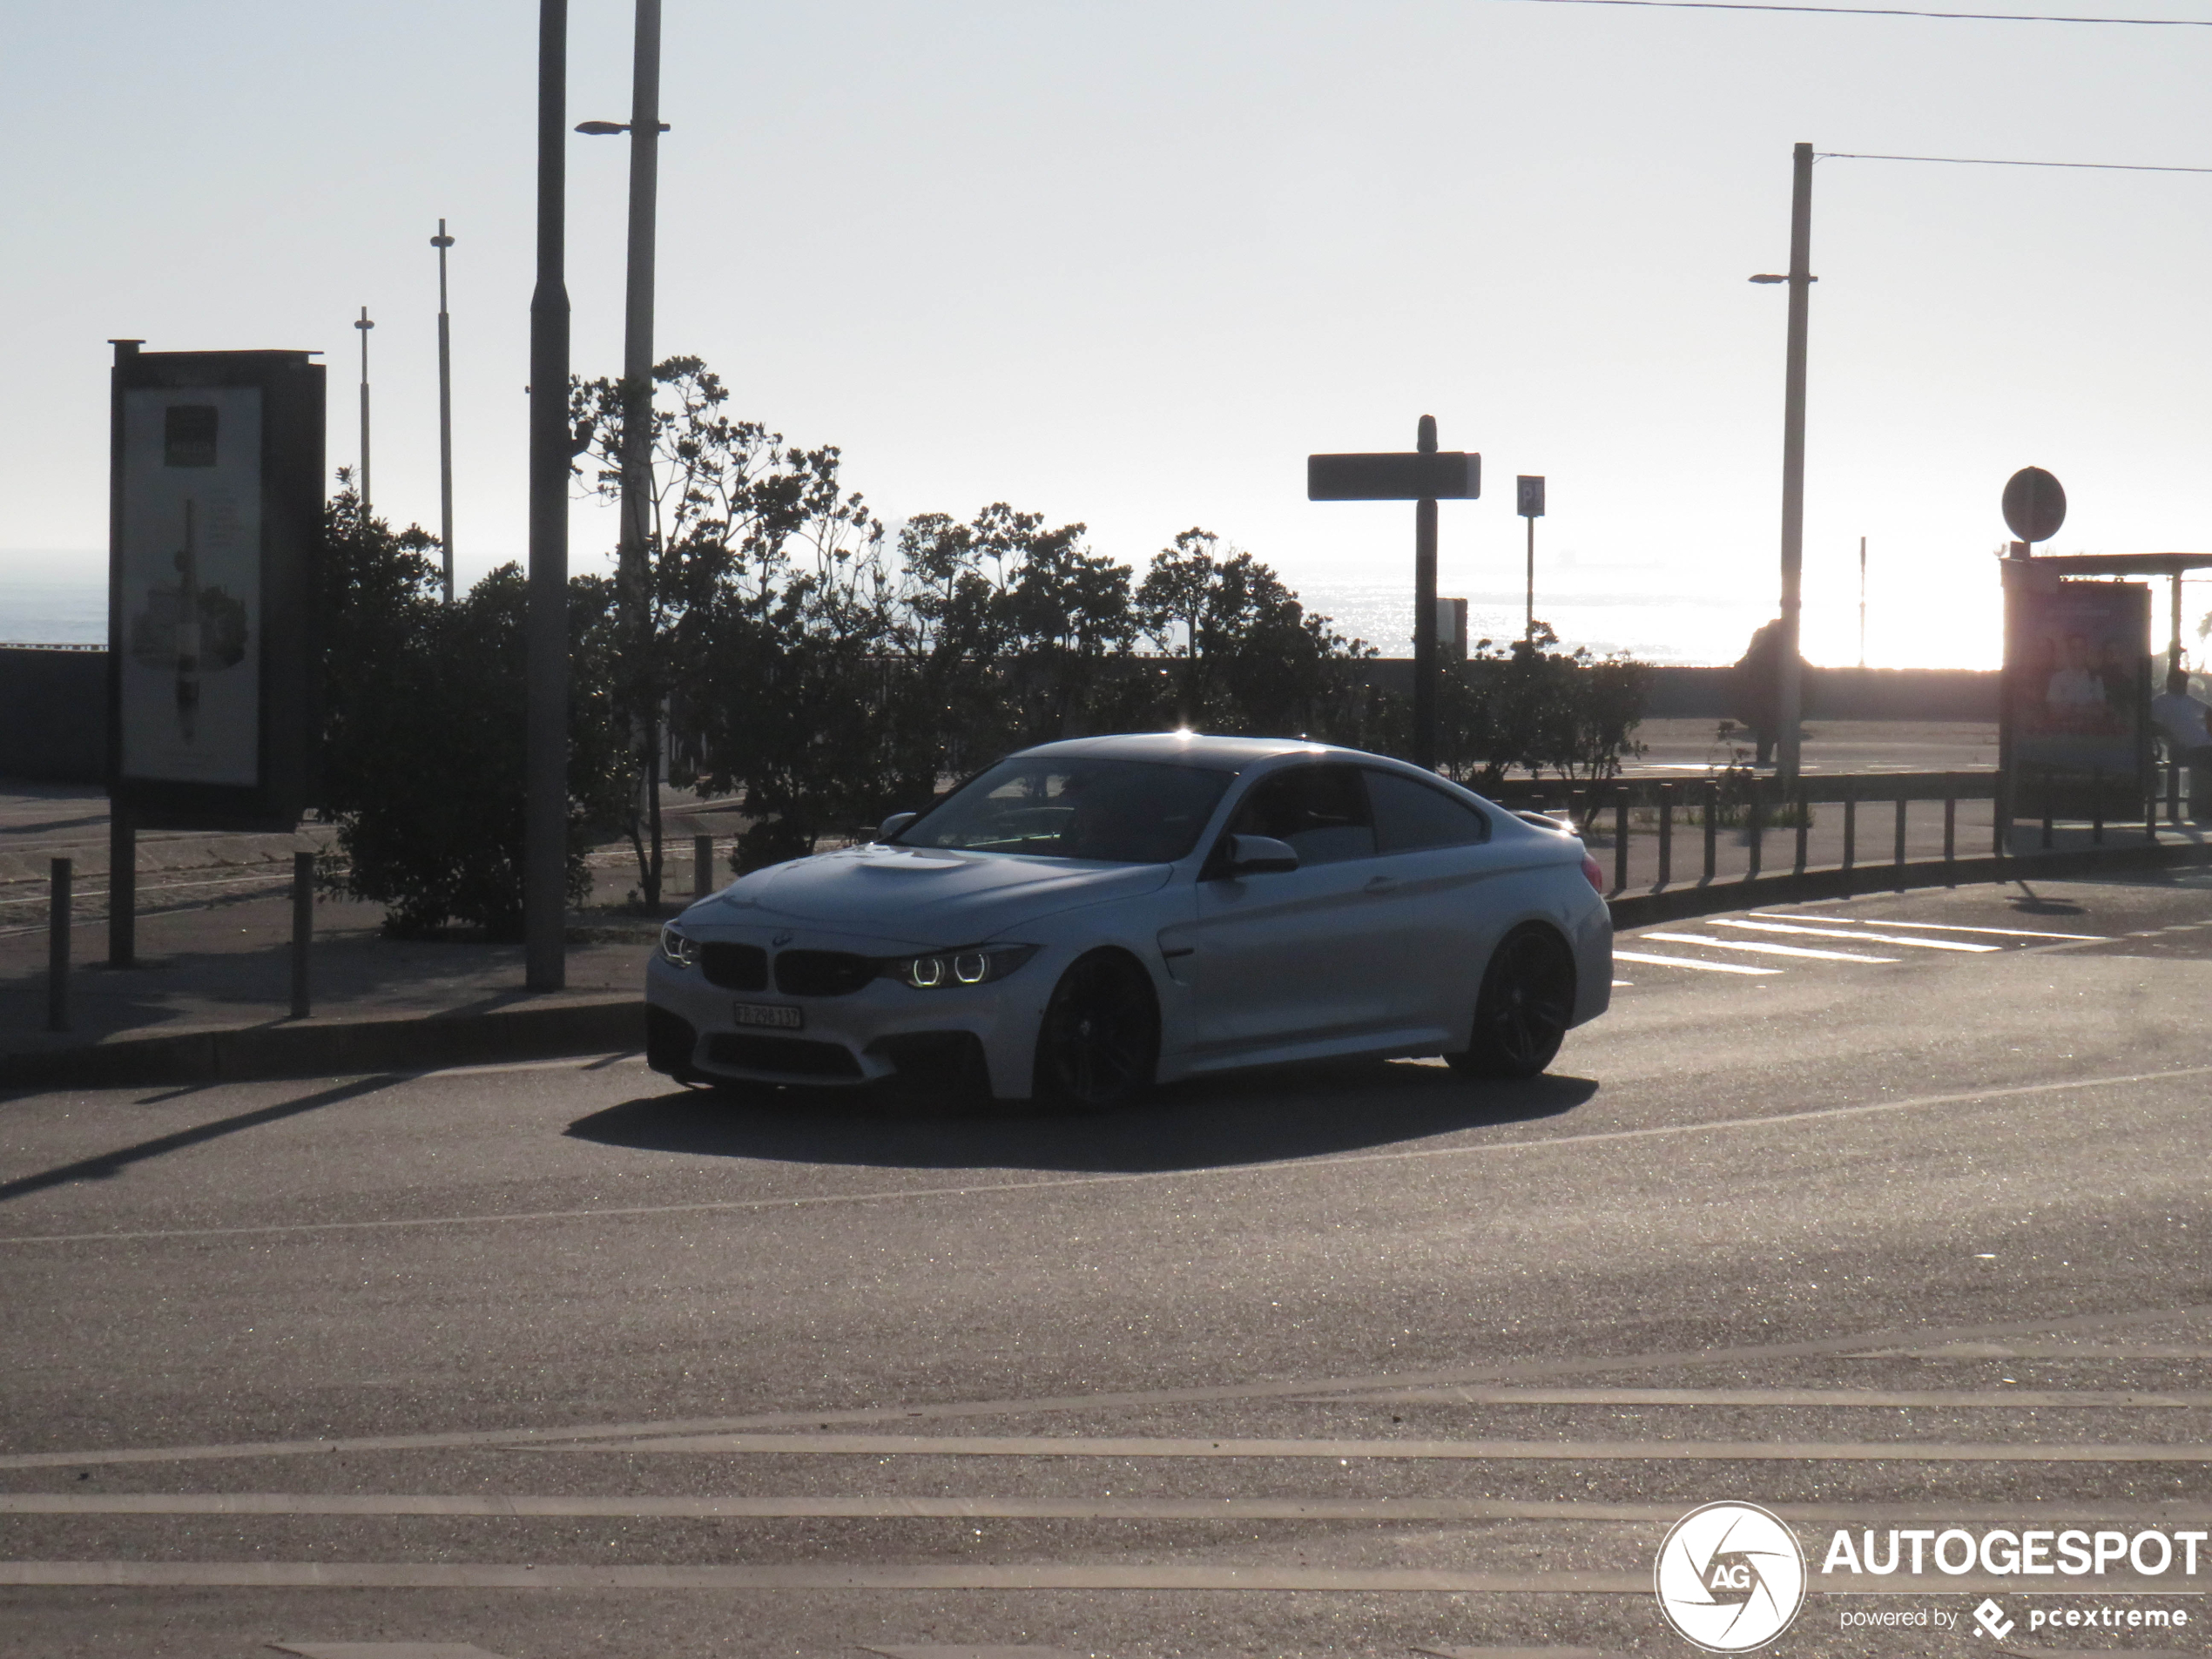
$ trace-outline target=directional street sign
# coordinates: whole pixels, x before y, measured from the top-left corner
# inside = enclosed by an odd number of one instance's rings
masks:
[[[1308,500],[1342,501],[1473,499],[1480,494],[1480,457],[1478,453],[1395,453],[1312,455],[1308,457]]]
[[[1308,455],[1308,497],[1314,501],[1410,500],[1416,502],[1416,529],[1413,719],[1413,762],[1432,770],[1437,762],[1437,642],[1431,621],[1437,610],[1436,578],[1437,502],[1441,499],[1473,499],[1480,496],[1480,455],[1438,451],[1434,417],[1424,415],[1418,422],[1416,452]]]

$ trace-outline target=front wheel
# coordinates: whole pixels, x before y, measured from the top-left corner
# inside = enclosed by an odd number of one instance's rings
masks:
[[[1477,999],[1468,1049],[1446,1056],[1453,1068],[1470,1076],[1522,1080],[1540,1075],[1556,1055],[1573,1017],[1576,972],[1570,950],[1557,933],[1538,924],[1527,924],[1513,931],[1501,942],[1487,968]]]
[[[1158,1012],[1149,978],[1135,961],[1118,952],[1101,949],[1082,957],[1066,971],[1054,991],[1039,1028],[1035,1069],[1035,1093],[1045,1102],[1084,1110],[1107,1110],[1132,1103],[1151,1089],[1157,1062],[1160,1030]]]

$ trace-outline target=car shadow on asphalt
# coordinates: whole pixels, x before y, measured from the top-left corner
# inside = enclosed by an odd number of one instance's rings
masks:
[[[1144,1172],[1270,1163],[1420,1142],[1472,1129],[1540,1121],[1569,1112],[1597,1094],[1595,1081],[1551,1074],[1521,1082],[1474,1082],[1434,1064],[1365,1062],[1262,1070],[1170,1086],[1140,1106],[1098,1115],[1053,1114],[1020,1105],[982,1109],[913,1105],[793,1088],[756,1098],[730,1098],[710,1091],[678,1089],[624,1102],[575,1121],[568,1135],[606,1145],[688,1154],[853,1166]]]

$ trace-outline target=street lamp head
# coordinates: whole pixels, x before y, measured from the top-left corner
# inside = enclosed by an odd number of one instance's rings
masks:
[[[587,120],[578,124],[574,130],[578,133],[594,136],[604,136],[625,132],[630,130],[626,125],[598,120]]]
[[[1788,279],[1785,275],[1767,273],[1751,275],[1748,280],[1754,284],[1772,284],[1786,282]]]
[[[369,320],[364,305],[361,310],[360,318],[352,324],[359,330],[366,331],[374,327],[375,323]]]
[[[430,245],[442,250],[454,246],[454,239],[446,231],[446,221],[442,218],[438,222],[438,233],[430,239]]]

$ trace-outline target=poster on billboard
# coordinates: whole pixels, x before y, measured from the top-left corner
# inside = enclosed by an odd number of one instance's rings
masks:
[[[313,704],[310,599],[315,550],[320,546],[323,369],[301,352],[147,354],[121,341],[113,375],[110,599],[110,793],[145,823],[207,828],[289,826],[303,810]]]
[[[2047,580],[2006,583],[2006,671],[2010,798],[2015,817],[2125,819],[2140,813],[2148,788],[2150,673],[2150,595],[2143,583]]]

